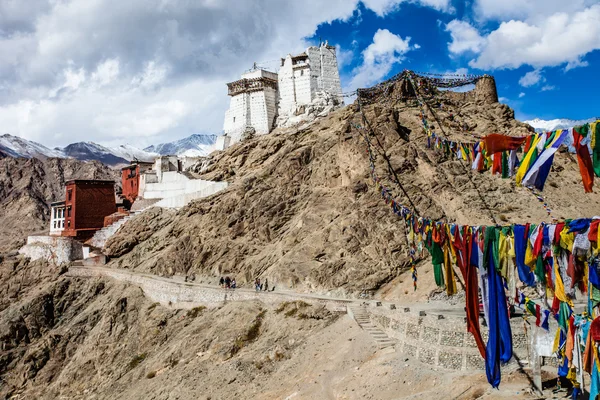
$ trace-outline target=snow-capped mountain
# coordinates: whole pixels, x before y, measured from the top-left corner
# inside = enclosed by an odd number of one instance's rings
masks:
[[[17,157],[30,158],[34,157],[39,158],[60,157],[64,157],[63,153],[60,149],[56,150],[51,149],[39,143],[31,141],[15,136],[5,134],[0,136],[0,151],[5,154],[12,157]]]
[[[149,162],[153,162],[155,158],[160,155],[157,153],[146,151],[128,144],[127,144],[116,147],[111,147],[110,150],[116,155],[130,161],[136,160],[141,161]]]
[[[176,141],[154,145],[145,148],[144,151],[153,152],[163,155],[179,155],[191,157],[204,156],[208,155],[209,153],[213,151],[217,136],[213,134],[194,134],[190,136]]]
[[[97,160],[111,166],[126,164],[133,160],[146,161],[153,161],[158,154],[145,151],[130,145],[122,145],[114,148],[104,146],[91,142],[80,142],[71,144],[63,148],[59,148],[51,149],[41,144],[8,134],[0,135],[0,153],[13,157],[33,158],[48,158],[52,157],[65,158],[70,157],[85,161]]]
[[[134,160],[151,162],[160,155],[178,155],[190,157],[206,156],[213,151],[216,140],[216,135],[206,134],[194,134],[186,138],[171,142],[150,146],[143,150],[127,144],[116,147],[108,147],[92,142],[81,142],[73,143],[63,148],[58,148],[51,149],[39,143],[8,134],[0,135],[0,156],[31,158],[48,158],[52,157],[65,158],[74,158],[84,161],[96,160],[110,166],[121,166]]]
[[[115,166],[121,164],[129,164],[128,160],[115,154],[108,148],[92,142],[78,142],[69,145],[62,149],[66,157],[71,157],[83,161],[89,161],[96,160],[108,165]]]
[[[584,125],[584,124],[596,121],[598,118],[593,118],[582,120],[562,119],[544,120],[537,118],[532,120],[524,121],[523,122],[530,125],[534,128],[536,132],[546,132],[553,131],[557,129],[567,129],[576,126]]]
[[[147,152],[129,145],[123,145],[116,147],[107,147],[91,142],[79,142],[68,145],[62,150],[66,157],[72,157],[84,161],[97,160],[105,164],[110,165],[127,164],[133,160],[152,162],[159,154]]]

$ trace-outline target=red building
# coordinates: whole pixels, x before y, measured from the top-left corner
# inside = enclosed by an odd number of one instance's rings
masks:
[[[129,166],[122,168],[121,178],[122,184],[122,197],[126,200],[131,204],[135,201],[139,194],[140,174],[152,168],[153,163],[135,162]]]
[[[113,214],[117,211],[113,181],[91,180],[71,180],[66,183],[64,229],[60,235],[74,237],[80,240],[86,240],[92,237],[97,230],[101,229],[104,225],[104,218],[109,215]]]

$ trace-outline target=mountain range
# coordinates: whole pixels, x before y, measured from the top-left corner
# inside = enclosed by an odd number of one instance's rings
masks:
[[[201,156],[205,156],[213,150],[217,136],[210,134],[194,134],[190,136],[176,141],[154,145],[144,148],[144,151],[164,155],[169,155],[173,154],[191,157]]]
[[[48,158],[73,158],[83,161],[99,161],[110,166],[120,166],[134,160],[145,161],[153,161],[158,155],[177,155],[191,157],[206,156],[213,150],[217,135],[207,134],[194,134],[186,138],[171,142],[153,145],[143,149],[127,144],[114,147],[108,147],[92,142],[78,142],[70,144],[63,148],[58,147],[51,149],[39,143],[8,134],[0,135],[0,156],[47,159]]]
[[[533,119],[524,121],[523,122],[530,125],[534,127],[535,131],[539,133],[544,132],[548,132],[553,131],[557,129],[567,129],[576,126],[583,125],[587,123],[593,122],[597,120],[597,118],[593,118],[581,120],[564,119],[560,119],[544,120],[537,118]]]
[[[185,138],[174,141],[149,146],[143,149],[127,144],[114,147],[108,147],[92,142],[78,142],[70,144],[63,148],[58,147],[51,149],[39,143],[8,134],[0,135],[0,157],[8,156],[10,157],[37,158],[43,159],[55,157],[60,158],[73,158],[84,161],[96,160],[110,166],[120,166],[134,160],[147,161],[153,161],[158,155],[175,155],[191,157],[205,156],[213,151],[217,136],[213,134],[193,134]],[[546,120],[535,118],[535,119],[523,121],[533,127],[536,132],[543,132],[564,129],[595,121],[596,117],[584,120],[558,119]]]

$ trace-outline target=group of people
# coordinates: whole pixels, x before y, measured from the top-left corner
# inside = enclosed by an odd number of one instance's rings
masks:
[[[231,289],[235,289],[237,286],[235,278],[231,279],[228,275],[227,277],[221,277],[219,281],[219,285],[223,288]]]
[[[228,276],[224,277],[220,277],[219,284],[221,288],[233,289],[237,288],[237,284],[235,278],[231,278]],[[254,282],[255,286],[255,289],[257,292],[262,291],[269,291],[269,286],[268,279],[265,279],[264,282],[261,282],[260,278],[256,278]],[[274,286],[273,288],[270,290],[274,290]]]
[[[255,281],[255,289],[257,292],[260,291],[268,291],[268,287],[269,287],[268,283],[268,279],[265,279],[264,283],[261,283],[261,282],[260,278],[256,278]]]

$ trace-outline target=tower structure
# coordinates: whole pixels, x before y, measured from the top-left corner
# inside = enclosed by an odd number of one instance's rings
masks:
[[[307,48],[305,52],[293,56],[289,54],[281,60],[280,71],[276,73],[257,67],[256,62],[251,70],[243,74],[239,80],[227,83],[230,106],[226,113],[223,127],[224,135],[219,137],[215,146],[217,150],[223,150],[230,145],[240,141],[245,133],[267,134],[276,126],[288,126],[287,122],[295,123],[312,119],[321,112],[328,112],[343,104],[343,100],[335,46],[331,46],[326,42],[319,45]]]
[[[294,115],[298,108],[312,103],[318,96],[320,92],[327,92],[337,104],[342,104],[343,100],[335,46],[331,46],[326,42],[320,45],[307,48],[305,52],[293,56],[289,54],[281,60],[281,67],[278,74],[279,90],[279,116]]]
[[[228,88],[228,94],[231,98],[230,107],[225,114],[224,133],[231,138],[229,142],[234,143],[240,140],[245,131],[252,130],[257,134],[268,134],[273,127],[277,110],[277,91],[278,85],[277,74],[260,68],[256,68],[241,75],[241,79],[227,84]]]

